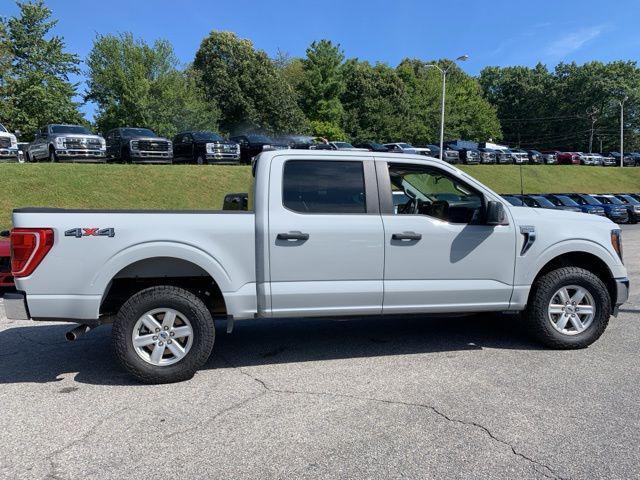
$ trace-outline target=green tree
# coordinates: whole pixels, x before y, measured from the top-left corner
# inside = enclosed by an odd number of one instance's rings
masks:
[[[303,74],[300,82],[297,86],[301,108],[309,120],[317,122],[323,122],[332,124],[338,128],[342,123],[344,111],[340,98],[345,90],[344,80],[342,74],[342,67],[344,59],[344,54],[338,44],[334,44],[328,40],[320,40],[312,43],[307,49],[305,58],[301,60]]]
[[[85,121],[78,108],[80,104],[74,101],[77,85],[68,80],[70,75],[79,73],[79,59],[77,55],[65,52],[65,45],[63,39],[50,33],[57,21],[51,19],[52,11],[47,8],[42,0],[31,2],[17,2],[20,11],[19,15],[0,20],[0,91],[2,106],[0,110],[0,120],[13,129],[20,130],[24,134],[23,139],[29,139],[41,125],[54,122],[81,123]]]
[[[447,94],[445,112],[445,140],[459,138],[480,141],[490,139],[499,139],[502,133],[495,109],[482,95],[482,90],[476,79],[466,74],[456,65],[447,60],[426,63],[415,59],[404,59],[396,69],[405,87],[408,97],[409,112],[403,123],[402,137],[417,144],[437,142],[439,138],[440,120],[440,104],[442,81],[440,72],[428,64],[436,63],[442,68],[448,68],[447,81]]]
[[[141,40],[136,40],[130,32],[119,35],[98,35],[87,59],[88,71],[88,89],[86,99],[95,102],[98,107],[96,122],[100,131],[105,132],[112,128],[126,126],[149,127],[160,135],[171,137],[182,129],[217,129],[219,112],[215,103],[205,101],[199,75],[190,69],[180,70],[178,61],[169,42],[159,39],[152,46]]]
[[[195,57],[194,68],[201,76],[206,98],[217,103],[221,112],[221,127],[228,132],[234,132],[242,130],[261,130],[271,133],[305,132],[308,128],[307,121],[295,100],[295,94],[291,86],[285,81],[272,60],[263,51],[255,50],[251,41],[238,38],[234,33],[213,31],[203,40]]]
[[[340,99],[345,111],[343,124],[348,135],[355,140],[370,140],[384,142],[399,140],[409,112],[408,98],[404,84],[395,70],[385,64],[371,65],[367,62],[362,62],[355,59],[350,59],[344,64],[343,73],[345,88]]]
[[[487,67],[481,72],[480,80],[485,96],[496,108],[503,128],[505,141],[511,144],[530,148],[570,150],[588,150],[592,139],[592,150],[600,150],[599,139],[603,139],[603,150],[614,150],[619,148],[619,99],[628,97],[625,107],[625,132],[627,148],[639,148],[637,125],[640,87],[640,72],[635,62],[616,61],[606,64],[599,62],[590,62],[580,65],[573,63],[559,63],[552,72],[540,63],[533,68],[521,67]]]

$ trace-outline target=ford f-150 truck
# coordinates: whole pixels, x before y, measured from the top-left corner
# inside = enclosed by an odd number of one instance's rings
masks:
[[[211,354],[215,336],[213,316],[224,316],[231,331],[234,320],[271,317],[314,317],[519,311],[541,343],[553,348],[584,348],[604,332],[610,317],[628,297],[627,273],[623,264],[620,229],[608,219],[571,212],[515,207],[461,170],[436,159],[420,155],[369,152],[284,150],[261,153],[254,162],[253,211],[126,211],[23,208],[13,210],[12,270],[18,292],[4,297],[7,316],[12,319],[67,320],[81,324],[67,335],[71,339],[102,323],[113,322],[112,337],[115,354],[124,368],[140,380],[154,384],[189,379]],[[394,194],[403,193],[405,198],[394,206]]]

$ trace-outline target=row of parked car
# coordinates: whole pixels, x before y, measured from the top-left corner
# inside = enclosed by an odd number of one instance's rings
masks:
[[[343,141],[330,141],[323,138],[301,135],[284,136],[274,139],[264,134],[250,133],[232,136],[226,139],[216,132],[204,131],[187,131],[179,133],[171,140],[160,137],[148,128],[127,127],[110,130],[104,137],[94,134],[84,126],[76,125],[51,124],[43,127],[36,133],[34,141],[30,143],[19,143],[15,134],[10,133],[0,124],[0,159],[28,162],[48,161],[53,162],[65,161],[147,163],[250,163],[252,158],[263,151],[278,149],[308,149],[376,151],[425,155],[440,157],[439,145],[430,144],[415,146],[405,142],[379,143],[368,141],[353,144]],[[460,140],[445,143],[442,159],[453,164],[551,164],[609,166],[620,166],[620,152],[595,153],[525,150],[487,142],[482,143]],[[624,155],[623,166],[640,166],[640,153],[632,152]]]
[[[640,194],[633,193],[611,194],[558,193],[553,194],[528,194],[524,195],[508,194],[502,197],[514,206],[526,206],[536,208],[555,209],[572,211],[609,217],[614,223],[629,223],[636,224],[640,219]]]

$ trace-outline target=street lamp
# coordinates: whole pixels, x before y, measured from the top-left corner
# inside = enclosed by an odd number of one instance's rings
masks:
[[[434,67],[438,69],[442,75],[442,87],[441,110],[440,139],[440,160],[444,159],[443,158],[443,144],[444,134],[445,112],[446,81],[446,76],[448,72],[451,67],[451,65],[443,69],[439,65],[435,64],[430,64],[426,67]],[[466,54],[457,57],[455,61],[466,61],[470,56]]]
[[[623,99],[618,101],[620,108],[620,167],[624,167],[624,104],[628,99],[628,97],[626,94]]]

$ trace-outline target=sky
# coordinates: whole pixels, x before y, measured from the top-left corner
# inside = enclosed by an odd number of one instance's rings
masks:
[[[273,56],[280,50],[292,56],[304,56],[306,47],[314,40],[325,38],[340,43],[347,57],[396,65],[405,57],[425,59],[454,58],[467,53],[470,59],[460,66],[470,74],[477,75],[485,66],[532,65],[541,62],[551,67],[562,61],[583,63],[587,61],[640,60],[640,36],[637,19],[640,12],[640,0],[599,0],[474,1],[451,0],[444,2],[409,0],[384,1],[378,0],[287,0],[265,1],[233,0],[110,0],[104,3],[75,0],[46,0],[58,22],[54,32],[64,37],[68,50],[85,58],[97,34],[129,32],[149,42],[163,37],[171,42],[179,59],[185,64],[191,62],[203,38],[212,30],[228,30],[253,41],[255,47]],[[0,16],[17,14],[17,8],[13,0],[0,0]],[[83,109],[91,119],[95,108],[88,104]]]

